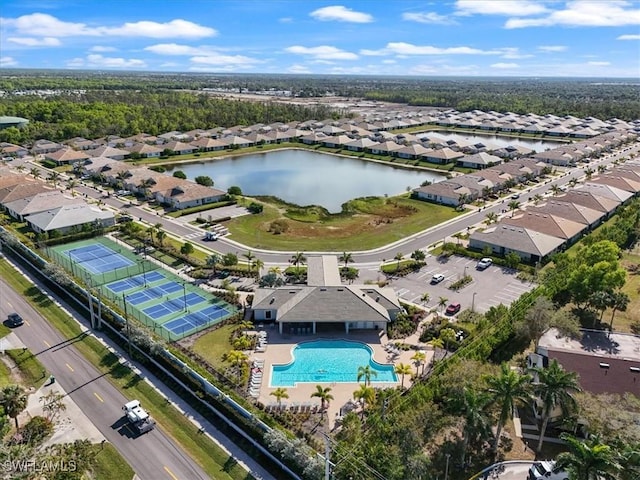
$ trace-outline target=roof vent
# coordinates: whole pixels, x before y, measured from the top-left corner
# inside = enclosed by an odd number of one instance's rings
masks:
[[[345,290],[343,288],[339,288],[338,287],[337,291],[341,292]]]
[[[607,369],[611,368],[610,367],[610,364],[606,363],[602,363],[602,362],[599,364],[600,368]]]
[[[380,296],[377,296],[375,300],[377,302],[381,301],[380,300]]]
[[[320,288],[320,291],[324,291],[323,292],[328,290],[325,288]]]
[[[273,304],[275,300],[275,298],[271,298],[269,302],[269,304]]]

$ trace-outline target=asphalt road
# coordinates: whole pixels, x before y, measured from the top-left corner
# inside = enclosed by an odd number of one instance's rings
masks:
[[[192,480],[209,478],[199,466],[159,428],[137,438],[123,420],[122,406],[128,400],[94,367],[83,356],[73,344],[80,339],[66,340],[17,293],[0,278],[0,319],[6,319],[8,313],[15,311],[19,312],[25,320],[25,324],[15,329],[16,334],[56,379],[72,399],[92,421],[108,441],[112,443],[141,479],[146,480]]]

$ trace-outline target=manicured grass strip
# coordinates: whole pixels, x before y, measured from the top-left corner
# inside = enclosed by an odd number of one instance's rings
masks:
[[[45,379],[46,371],[41,362],[28,350],[24,351],[21,349],[17,349],[7,350],[6,352],[15,363],[20,371],[23,379],[23,383],[28,387],[39,388]]]
[[[11,376],[11,370],[4,362],[0,362],[0,388],[2,388],[7,385],[15,383],[12,379]]]
[[[105,443],[104,445],[96,444],[92,446],[94,466],[93,465],[91,478],[98,479],[117,479],[128,480],[133,479],[135,472],[124,459],[113,445],[109,443]]]
[[[195,352],[203,358],[215,368],[223,372],[229,365],[222,361],[224,354],[228,353],[232,348],[230,341],[229,341],[231,334],[236,327],[235,325],[225,325],[204,334],[196,340],[191,348]]]
[[[230,458],[217,444],[200,434],[195,426],[183,416],[179,415],[173,407],[147,383],[125,366],[119,363],[117,357],[106,349],[98,340],[90,336],[85,336],[73,345],[97,368],[105,374],[109,381],[125,393],[130,398],[139,399],[166,433],[170,436],[195,459],[210,477],[221,480],[250,478],[242,467],[236,464],[229,468]],[[80,326],[21,275],[16,272],[6,261],[0,259],[0,276],[23,297],[66,338],[74,338],[83,335]],[[106,476],[102,478],[121,478],[117,476]]]

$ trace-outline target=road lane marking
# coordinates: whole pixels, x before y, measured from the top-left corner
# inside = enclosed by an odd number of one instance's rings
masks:
[[[25,324],[28,326],[30,326],[30,323],[26,320],[24,320]]]
[[[95,397],[101,402],[104,403],[104,401],[100,396],[98,393],[94,392]]]
[[[178,479],[171,471],[167,466],[163,466],[164,469],[169,475],[173,480],[178,480]]]
[[[11,303],[9,302],[7,302],[8,307],[13,310],[13,307]]]
[[[43,340],[43,342],[46,346],[47,348],[51,348],[51,345],[45,340]]]
[[[75,370],[67,363],[65,363],[65,364],[69,370],[73,372]]]

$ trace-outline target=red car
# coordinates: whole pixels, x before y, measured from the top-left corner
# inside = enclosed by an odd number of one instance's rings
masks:
[[[446,310],[446,314],[449,315],[453,315],[457,313],[461,310],[461,306],[460,303],[452,303],[447,306]]]

